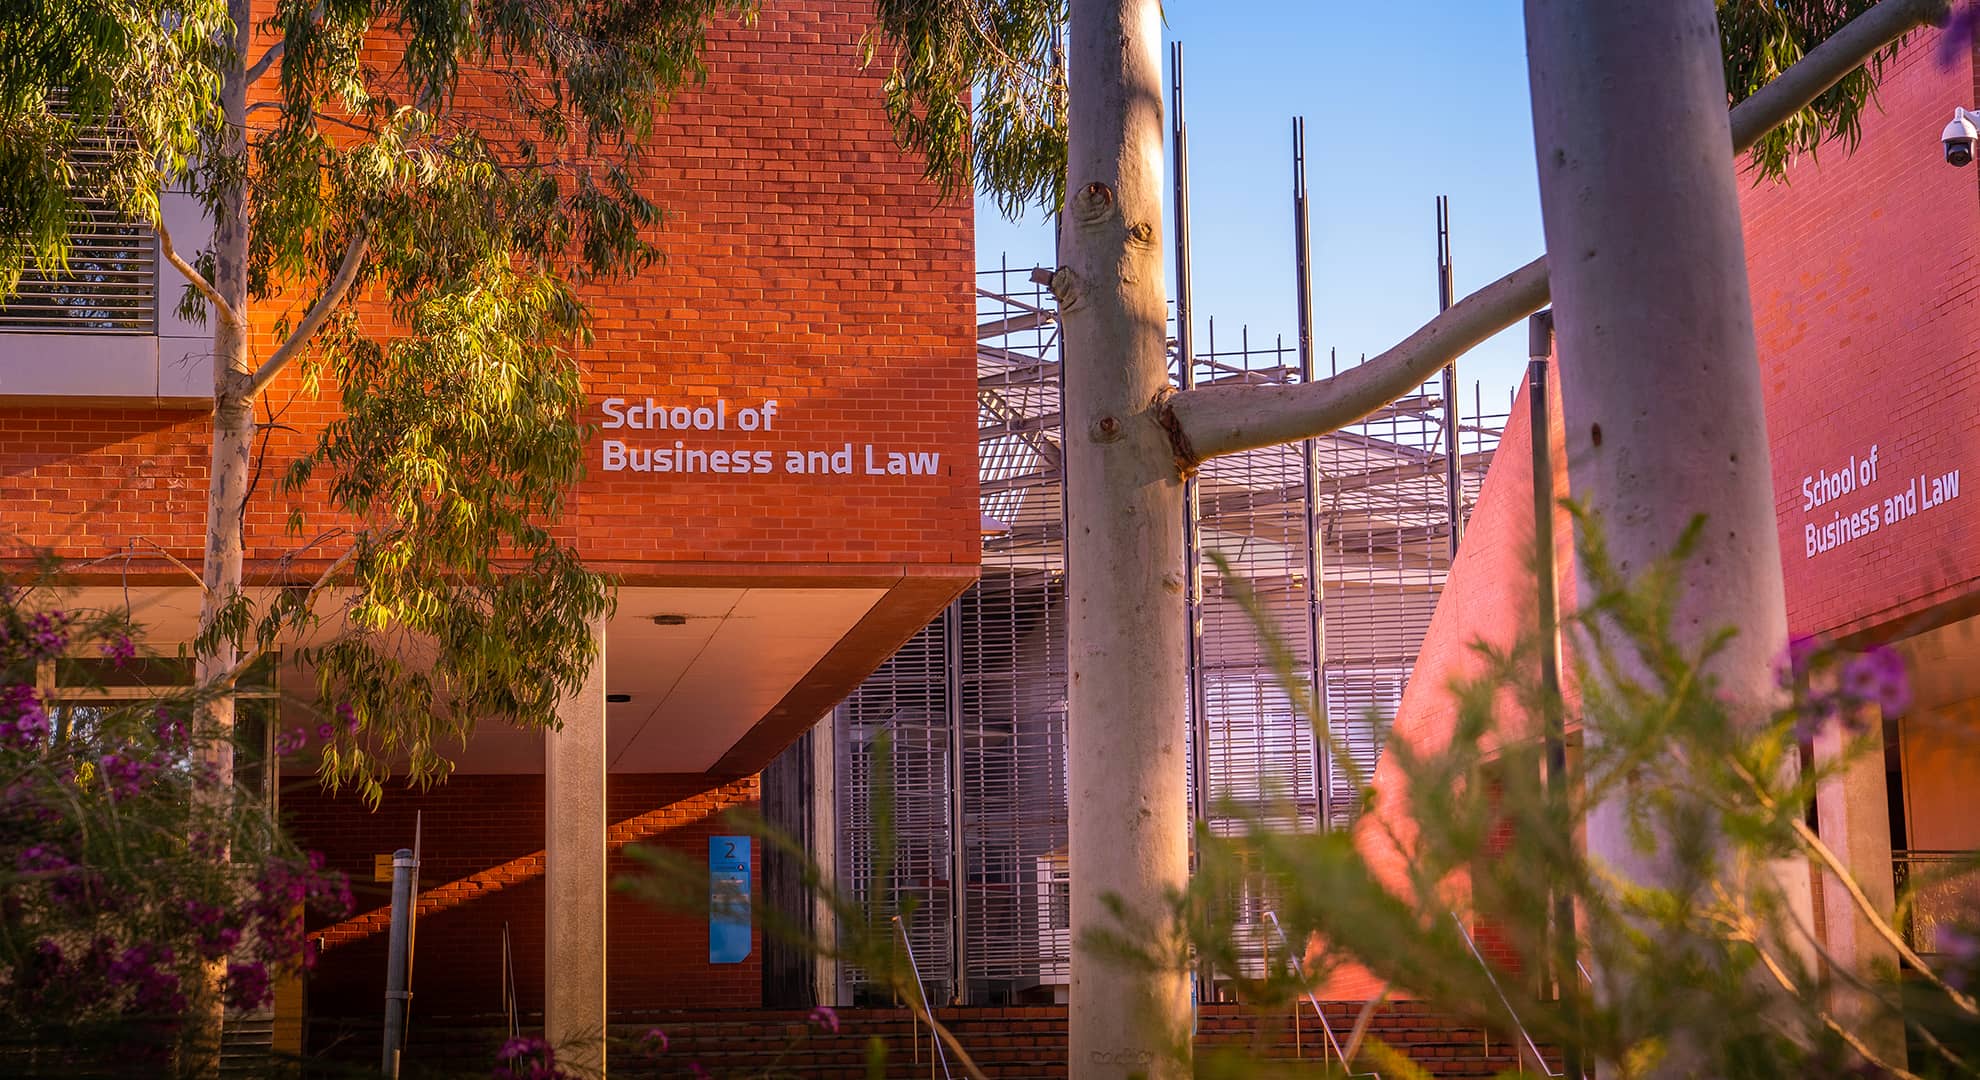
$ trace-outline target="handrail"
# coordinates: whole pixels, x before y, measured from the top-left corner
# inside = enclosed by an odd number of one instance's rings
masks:
[[[922,1008],[922,1014],[930,1018],[932,1026],[933,1016],[914,954],[901,916],[897,914],[889,917],[899,934],[900,940],[908,959],[914,978],[915,989]],[[941,1040],[931,1027],[931,1041],[935,1055],[934,1061],[939,1063],[944,1077],[952,1079],[944,1048]]]
[[[1340,1060],[1345,1071],[1350,1063],[1327,1019],[1313,990],[1309,986],[1302,995],[1314,1009],[1328,1044],[1336,1057]],[[1305,973],[1297,955],[1274,912],[1269,910],[1262,913],[1270,922],[1287,954],[1288,960],[1297,976],[1304,982]],[[1360,1076],[1380,1079],[1380,1074],[1374,1071],[1346,1073],[1351,1077]]]
[[[1550,1069],[1499,983],[1462,920],[1454,911],[1451,916],[1465,942],[1505,1008],[1525,1046],[1544,1075],[1551,1077],[1562,1077],[1564,1073],[1556,1073]]]

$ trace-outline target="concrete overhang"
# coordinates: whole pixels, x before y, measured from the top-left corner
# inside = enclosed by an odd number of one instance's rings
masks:
[[[709,566],[663,575],[621,587],[606,632],[607,751],[610,770],[625,773],[684,773],[728,777],[752,774],[818,720],[975,578],[975,567],[751,568]],[[129,611],[149,652],[170,655],[192,637],[198,618],[200,592],[195,588],[150,583],[130,586],[86,586],[67,602],[83,609]],[[536,773],[543,768],[543,734],[486,721],[468,743],[442,749],[462,773]],[[295,723],[313,728],[305,703],[313,699],[314,681],[309,671],[293,665],[282,674]],[[293,760],[287,771],[307,773],[308,763]]]

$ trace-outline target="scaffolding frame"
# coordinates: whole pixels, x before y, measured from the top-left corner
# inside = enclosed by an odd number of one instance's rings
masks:
[[[1067,682],[1064,503],[1058,325],[1051,295],[1024,269],[1004,265],[978,275],[978,395],[983,577],[834,710],[840,887],[885,917],[899,912],[933,999],[988,1004],[1042,999],[1067,983],[1072,942],[1067,917]],[[1259,822],[1285,829],[1345,828],[1357,810],[1349,774],[1371,777],[1452,560],[1446,431],[1459,431],[1460,513],[1468,513],[1497,444],[1505,414],[1485,414],[1475,393],[1470,417],[1447,417],[1441,373],[1414,393],[1343,430],[1316,439],[1216,458],[1200,468],[1184,528],[1199,539],[1197,573],[1185,610],[1200,634],[1188,665],[1191,814],[1225,835]],[[1211,319],[1203,342],[1191,349],[1190,384],[1299,381],[1302,350],[1278,337],[1222,334]],[[882,789],[874,747],[883,731],[894,743],[889,771],[895,838],[895,864],[879,866],[872,838],[874,800]],[[1210,560],[1223,555],[1296,662],[1291,673],[1274,671],[1258,629]],[[1240,897],[1238,932],[1255,967],[1265,954],[1269,896]],[[1334,760],[1294,698],[1307,693],[1347,760]],[[846,969],[844,1001],[872,996],[859,971]],[[1181,385],[1181,342],[1171,338],[1172,372]]]

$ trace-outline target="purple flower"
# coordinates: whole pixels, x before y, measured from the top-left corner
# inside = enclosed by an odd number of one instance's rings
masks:
[[[49,732],[48,716],[35,690],[30,685],[12,684],[0,689],[0,744],[20,748],[32,748],[45,740]]]
[[[347,702],[339,704],[336,708],[337,716],[349,733],[356,734],[360,728],[359,720],[352,705]]]
[[[1944,958],[1942,973],[1944,980],[1956,989],[1969,990],[1973,984],[1975,975],[1980,973],[1980,935],[1976,935],[1969,927],[1958,925],[1940,925],[1933,930],[1938,953]]]
[[[100,757],[97,764],[98,773],[113,801],[135,795],[161,766],[156,760],[140,759],[113,752]]]
[[[1941,68],[1951,68],[1959,59],[1963,51],[1970,49],[1977,32],[1980,32],[1980,3],[1969,2],[1959,6],[1953,11],[1940,36],[1937,60]]]
[[[160,742],[168,749],[177,749],[187,741],[188,729],[184,720],[176,716],[165,706],[159,706],[154,713],[155,722],[154,733]]]
[[[227,1001],[230,1006],[243,1009],[254,1009],[266,1004],[272,996],[272,982],[265,964],[258,962],[248,963],[231,962],[227,965],[226,988]]]
[[[16,868],[23,873],[32,873],[63,870],[71,865],[71,861],[59,850],[51,846],[36,844],[23,849],[16,857]]]
[[[335,728],[330,724],[326,722],[318,726],[316,730],[317,739],[322,742],[327,742],[333,739],[335,735]]]
[[[1798,635],[1790,638],[1787,648],[1775,666],[1777,683],[1782,689],[1793,690],[1804,681],[1816,662],[1824,655],[1825,647],[1821,639],[1806,635]]]
[[[643,1037],[643,1043],[648,1044],[648,1053],[657,1053],[666,1051],[670,1045],[670,1041],[664,1030],[657,1028],[652,1028],[647,1031]]]
[[[820,1005],[812,1009],[808,1015],[807,1020],[816,1026],[833,1034],[837,1034],[840,1029],[839,1019],[834,1009],[828,1006]]]
[[[80,911],[110,910],[115,906],[100,874],[86,867],[72,867],[53,878],[49,890],[50,899],[62,908]]]
[[[24,643],[30,658],[38,660],[55,659],[67,648],[69,616],[62,612],[39,612],[28,624],[28,634]]]
[[[1903,660],[1895,650],[1880,646],[1851,658],[1843,667],[1840,679],[1843,695],[1857,702],[1876,705],[1887,716],[1901,714],[1910,703],[1911,697],[1908,679]]]
[[[297,727],[276,737],[274,745],[274,751],[277,756],[287,756],[301,750],[307,742],[307,736],[303,728]]]
[[[519,1036],[507,1040],[497,1053],[498,1060],[512,1060],[523,1056],[549,1051],[549,1045],[544,1039],[534,1036]]]
[[[119,633],[101,645],[102,655],[113,662],[114,667],[121,668],[136,657],[136,651],[134,644],[128,635]]]

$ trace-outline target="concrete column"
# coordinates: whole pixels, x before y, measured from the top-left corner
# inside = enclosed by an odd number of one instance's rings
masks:
[[[822,871],[822,890],[814,899],[812,931],[820,951],[814,966],[814,1000],[823,1005],[841,1005],[840,967],[834,953],[837,947],[837,913],[831,901],[837,887],[837,799],[836,772],[838,728],[835,715],[829,712],[812,730],[809,745],[812,775],[809,849],[817,867]]]
[[[561,1059],[582,1070],[603,1071],[605,1064],[607,871],[605,637],[602,621],[597,628],[598,658],[578,691],[559,704],[560,731],[547,733],[545,743],[545,1036]]]
[[[1882,720],[1874,706],[1868,706],[1867,733],[1859,736],[1836,724],[1825,725],[1813,738],[1813,753],[1818,770],[1844,761],[1844,770],[1818,784],[1816,798],[1818,833],[1840,859],[1883,919],[1890,921],[1895,907],[1891,838]],[[1896,952],[1874,929],[1833,874],[1823,873],[1820,878],[1826,947],[1834,964],[1859,978],[1886,985],[1896,975]],[[1901,1020],[1878,1006],[1872,997],[1838,982],[1831,1008],[1887,1061],[1904,1061],[1905,1031]]]

